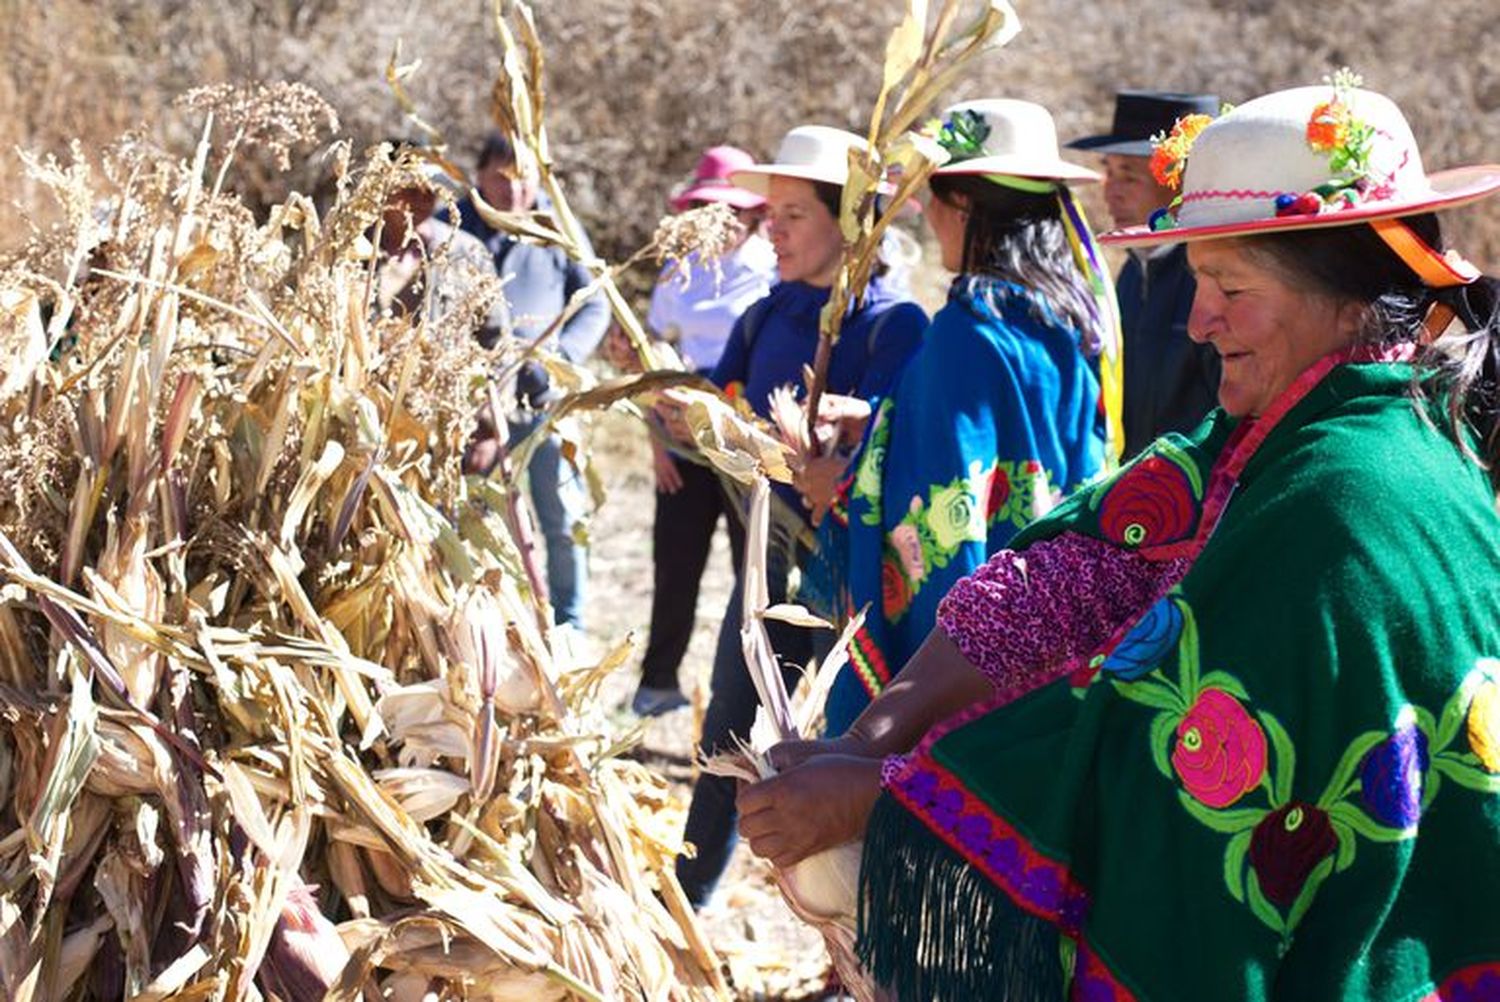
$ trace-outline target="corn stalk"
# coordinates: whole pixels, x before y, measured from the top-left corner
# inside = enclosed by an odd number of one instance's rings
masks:
[[[811,450],[820,448],[815,429],[819,405],[826,385],[828,364],[850,304],[860,302],[880,257],[881,242],[887,229],[921,190],[933,171],[946,161],[946,154],[933,138],[912,130],[917,121],[930,113],[939,97],[960,77],[975,59],[1008,43],[1020,31],[1020,23],[1008,0],[983,0],[979,13],[966,25],[955,30],[965,0],[943,0],[929,27],[928,0],[908,0],[905,15],[887,40],[880,88],[872,109],[865,150],[850,149],[848,179],[843,188],[839,219],[845,250],[827,302],[820,315],[820,336],[808,390],[807,428]]]

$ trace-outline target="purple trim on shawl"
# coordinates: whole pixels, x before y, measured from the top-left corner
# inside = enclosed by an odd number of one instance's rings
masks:
[[[1102,540],[1066,532],[1057,537],[1035,543],[1022,552],[1002,550],[968,577],[956,583],[940,604],[936,622],[970,662],[994,684],[1002,705],[1073,671],[1124,635],[1135,620],[1180,579],[1190,563],[1183,559],[1155,561]]]
[[[930,762],[907,771],[889,787],[891,795],[972,866],[977,868],[1021,909],[1058,927],[1061,933],[1076,941],[1078,947],[1070,1002],[1136,1002],[1136,996],[1119,981],[1083,937],[1081,931],[1090,906],[1088,892],[1076,882],[1066,866],[1037,851],[1021,833],[963,787],[962,782],[942,767]],[[886,769],[906,766],[894,756],[886,761]]]
[[[1034,850],[1017,830],[966,789],[954,775],[931,761],[902,771],[888,791],[936,835],[1010,897],[1023,910],[1058,926],[1064,934],[1077,938],[1090,904],[1086,892],[1076,883],[1066,867]]]
[[[1068,1002],[1137,1002],[1136,996],[1115,978],[1113,974],[1094,950],[1090,948],[1085,940],[1079,939],[1078,944],[1073,983]]]
[[[1494,1002],[1500,998],[1500,962],[1490,962],[1468,966],[1450,975],[1431,993],[1419,1002]]]

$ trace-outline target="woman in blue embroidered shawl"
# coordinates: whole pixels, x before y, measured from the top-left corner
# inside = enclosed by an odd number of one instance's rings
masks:
[[[1188,333],[1221,354],[1220,408],[1193,434],[1164,436],[1117,474],[1077,492],[949,591],[926,643],[841,739],[771,749],[780,774],[741,793],[742,831],[757,852],[783,867],[862,835],[858,951],[873,980],[905,1000],[1148,1002],[1493,1002],[1500,993],[1500,512],[1500,284],[1443,246],[1436,212],[1500,191],[1500,164],[1427,173],[1405,118],[1392,102],[1341,73],[1328,85],[1278,92],[1243,104],[1214,121],[1188,117],[1160,142],[1152,168],[1184,195],[1149,226],[1102,238],[1137,245],[1183,240],[1198,282]]]
[[[847,509],[834,512],[825,540],[835,547],[847,531],[845,581],[850,611],[866,609],[866,618],[826,704],[827,733],[840,735],[921,644],[933,626],[938,603],[951,585],[977,568],[1025,525],[1100,471],[1104,451],[1097,360],[1114,318],[1106,280],[1093,268],[1090,241],[1068,185],[1098,181],[1098,174],[1058,158],[1054,123],[1048,110],[1029,101],[998,99],[961,103],[946,111],[938,138],[952,159],[932,176],[925,216],[941,248],[944,267],[958,273],[919,350],[877,412],[847,487]]]

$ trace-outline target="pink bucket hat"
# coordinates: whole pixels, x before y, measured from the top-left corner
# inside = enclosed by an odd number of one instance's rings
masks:
[[[755,164],[754,159],[747,151],[728,145],[713,147],[705,151],[698,162],[693,179],[688,186],[673,195],[670,200],[671,209],[679,212],[691,207],[694,202],[721,202],[737,209],[757,208],[765,204],[765,197],[732,184],[730,174]]]

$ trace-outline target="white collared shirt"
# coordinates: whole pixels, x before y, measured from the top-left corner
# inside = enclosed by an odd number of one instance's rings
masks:
[[[693,370],[712,370],[721,355],[736,320],[751,305],[766,294],[776,279],[776,258],[769,241],[754,234],[718,262],[718,268],[699,264],[694,254],[679,267],[668,266],[659,277],[652,295],[646,323],[655,337],[676,342],[678,352]]]

